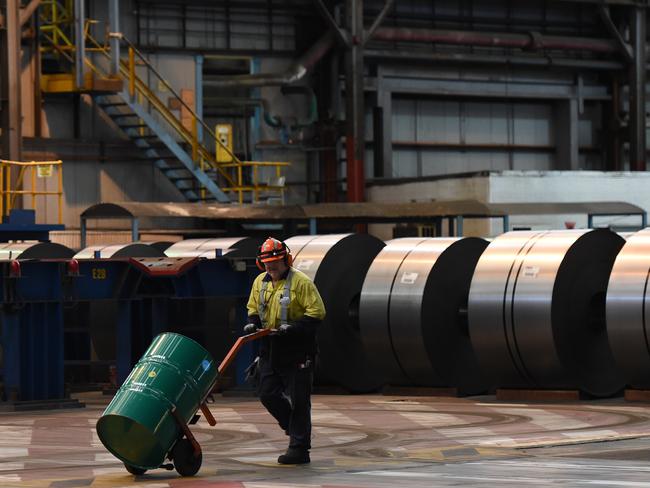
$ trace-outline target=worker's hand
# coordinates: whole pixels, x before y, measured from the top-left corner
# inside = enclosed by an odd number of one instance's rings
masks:
[[[243,331],[245,335],[251,334],[257,331],[259,329],[258,328],[257,324],[253,323],[249,323],[244,326]]]
[[[277,333],[280,335],[284,335],[290,333],[293,328],[293,326],[289,324],[283,323],[285,324],[281,324],[277,329]]]

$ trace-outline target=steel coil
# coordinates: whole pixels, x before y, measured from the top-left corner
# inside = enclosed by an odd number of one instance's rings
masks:
[[[292,238],[285,241],[294,254],[294,267],[308,275],[315,283],[324,301],[327,314],[318,334],[320,353],[317,371],[317,379],[323,383],[337,383],[352,392],[366,392],[374,390],[380,385],[377,374],[369,365],[360,337],[358,316],[359,299],[364,278],[374,258],[384,245],[381,240],[365,234],[337,234],[339,235],[301,236]]]
[[[406,256],[419,244],[426,238],[402,238],[389,241],[374,259],[366,275],[361,292],[359,310],[361,336],[371,364],[382,384],[388,383],[403,384],[409,380],[401,367],[393,346],[390,328],[389,315],[389,307],[392,289],[398,270]]]
[[[617,254],[625,241],[618,235],[607,230],[568,230],[564,231],[542,231],[510,232],[497,237],[487,248],[479,260],[471,283],[468,312],[470,339],[481,365],[493,387],[502,388],[577,389],[596,396],[609,396],[622,388],[622,379],[615,366],[605,327],[605,294],[610,272]]]
[[[460,394],[472,394],[484,391],[486,387],[469,340],[466,321],[467,297],[474,267],[488,242],[477,238],[456,239],[452,238],[405,238],[389,241],[376,258],[367,274],[361,295],[360,320],[363,341],[374,368],[383,374],[383,382],[398,385],[415,385],[457,388]]]
[[[261,242],[259,238],[243,237],[225,237],[223,238],[189,239],[177,242],[165,250],[165,254],[169,257],[199,257],[212,258],[217,257],[219,253],[222,255],[229,254],[239,257],[254,257]]]
[[[0,243],[0,259],[54,259],[63,259],[72,258],[75,252],[63,245],[57,243],[43,242],[36,243]]]
[[[644,229],[629,237],[617,257],[612,270],[607,291],[606,305],[607,333],[615,360],[622,373],[626,384],[636,388],[645,389],[650,388],[650,343],[649,339],[650,329],[647,324],[650,301],[648,297],[648,286],[650,275],[650,229]]]
[[[129,244],[99,245],[87,247],[75,254],[75,259],[96,259],[97,253],[99,254],[99,259],[119,258],[140,257],[165,257],[164,252],[157,248],[144,243],[131,243]]]

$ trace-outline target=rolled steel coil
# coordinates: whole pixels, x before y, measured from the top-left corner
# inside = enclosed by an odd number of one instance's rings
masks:
[[[391,240],[375,259],[367,274],[361,294],[360,319],[363,342],[375,370],[384,372],[383,382],[400,385],[418,385],[457,388],[460,394],[475,394],[486,390],[486,384],[472,349],[467,330],[466,313],[469,288],[475,265],[488,243],[484,239],[472,238],[457,239],[451,238],[406,238]]]
[[[157,248],[144,243],[129,243],[131,244],[97,245],[87,247],[75,254],[74,259],[95,259],[98,252],[99,259],[118,258],[141,257],[165,257],[164,252]]]
[[[0,259],[61,259],[72,258],[74,255],[74,251],[67,247],[57,243],[40,242],[36,243],[0,243]]]
[[[382,384],[388,383],[403,384],[408,382],[408,378],[404,372],[394,351],[390,329],[389,314],[390,297],[395,278],[400,266],[407,255],[426,238],[402,238],[389,241],[374,259],[365,277],[360,297],[359,312],[361,337],[370,362]]]
[[[228,254],[232,257],[253,257],[257,254],[257,249],[261,243],[261,239],[248,237],[224,237],[225,238],[190,239],[177,242],[165,250],[165,254],[169,257],[198,257],[213,258],[218,256],[219,254],[224,255]]]
[[[644,229],[629,237],[617,257],[610,276],[606,301],[607,333],[615,360],[627,385],[641,389],[650,389],[650,327],[647,322],[650,316],[650,300],[648,300],[650,271],[650,229]]]
[[[308,275],[315,283],[323,299],[327,314],[318,334],[320,357],[317,370],[317,379],[322,383],[337,383],[352,392],[366,392],[374,390],[380,386],[377,374],[370,366],[365,353],[359,332],[358,309],[361,290],[367,271],[375,257],[384,245],[381,240],[365,234],[337,234],[339,235],[303,236],[291,238],[286,241],[294,257],[294,267]]]
[[[617,254],[625,242],[623,238],[607,230],[569,230],[565,231],[525,231],[509,232],[494,239],[479,259],[470,288],[468,314],[470,338],[480,364],[494,388],[578,389],[594,396],[607,396],[616,393],[623,385],[608,342],[605,321],[605,296],[608,279]]]

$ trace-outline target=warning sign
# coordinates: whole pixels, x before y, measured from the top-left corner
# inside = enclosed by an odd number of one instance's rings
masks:
[[[52,176],[53,172],[53,165],[49,164],[47,165],[38,165],[37,168],[37,177],[40,178],[48,178]]]

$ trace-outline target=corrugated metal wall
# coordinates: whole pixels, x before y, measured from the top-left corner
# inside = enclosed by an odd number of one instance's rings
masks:
[[[402,99],[393,99],[392,127],[393,131],[393,164],[395,177],[413,177],[490,170],[513,169],[549,169],[553,161],[554,142],[551,106],[539,104],[519,104],[500,102],[446,101]]]

